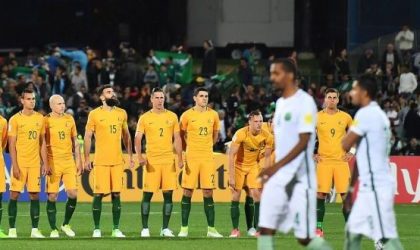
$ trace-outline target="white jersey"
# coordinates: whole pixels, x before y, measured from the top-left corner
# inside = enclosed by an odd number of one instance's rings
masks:
[[[362,108],[356,113],[353,125],[351,126],[350,130],[360,136],[361,138],[357,148],[356,158],[359,175],[360,188],[375,189],[375,186],[382,185],[392,185],[393,181],[391,170],[389,164],[389,142],[391,133],[390,126],[390,122],[386,115],[382,110],[377,103],[372,101],[370,104]]]
[[[274,126],[275,144],[275,151],[276,161],[278,161],[285,157],[297,144],[299,140],[299,134],[306,133],[311,133],[310,140],[306,149],[293,160],[278,171],[284,174],[293,175],[307,174],[310,183],[307,183],[309,187],[314,187],[315,183],[315,178],[310,178],[314,173],[315,168],[312,158],[312,154],[314,150],[315,142],[315,133],[317,110],[315,103],[312,97],[302,90],[298,90],[293,96],[286,98],[279,98],[276,103],[276,109],[273,122]]]

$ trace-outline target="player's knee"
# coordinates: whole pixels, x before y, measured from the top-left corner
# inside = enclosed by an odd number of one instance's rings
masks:
[[[184,196],[188,197],[192,197],[193,191],[194,190],[188,189],[184,189],[183,194]]]
[[[11,191],[10,194],[10,198],[14,200],[17,200],[19,197],[20,193],[18,192]]]
[[[112,198],[119,198],[120,197],[120,193],[112,193]]]
[[[48,196],[48,200],[52,202],[55,202],[57,199],[57,193],[49,193]]]
[[[297,239],[297,240],[299,243],[300,244],[303,246],[307,246],[311,241],[311,239],[309,238],[305,238],[307,239]]]
[[[68,198],[72,199],[76,199],[77,197],[77,190],[68,190],[67,193]]]
[[[35,193],[31,192],[30,194],[29,192],[29,196],[31,200],[38,200],[39,198],[39,193]]]
[[[317,198],[320,199],[326,199],[327,195],[326,193],[322,193],[318,192],[317,194]]]
[[[258,189],[252,189],[251,192],[252,197],[255,202],[259,202],[261,197],[261,194]]]
[[[240,199],[241,190],[236,190],[236,189],[232,191],[232,201],[239,201]]]
[[[211,189],[203,189],[203,196],[207,198],[209,198],[213,196],[213,190]]]

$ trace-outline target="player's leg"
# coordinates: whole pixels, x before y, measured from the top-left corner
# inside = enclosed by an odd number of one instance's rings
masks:
[[[207,220],[208,225],[208,229],[207,236],[210,237],[217,237],[215,238],[224,237],[220,234],[219,234],[215,228],[215,209],[213,197],[213,189],[215,188],[215,184],[214,180],[215,176],[215,164],[213,158],[209,158],[207,159],[203,159],[200,165],[200,174],[199,172],[200,180],[200,184],[203,193],[204,209]]]
[[[240,214],[239,205],[241,193],[244,186],[246,175],[246,173],[242,171],[238,168],[236,168],[234,177],[235,179],[235,185],[233,189],[231,189],[232,196],[231,207],[231,211],[232,231],[229,237],[235,238],[240,236],[239,225],[239,220]]]
[[[59,186],[62,174],[62,172],[61,171],[57,171],[57,169],[52,164],[51,169],[52,167],[52,172],[50,176],[47,176],[46,181],[46,186],[48,198],[47,201],[46,209],[48,221],[51,229],[50,237],[55,238],[59,237],[58,229],[56,225],[56,212],[57,214],[56,203],[57,197],[59,190]]]
[[[173,196],[173,192],[176,188],[177,182],[177,178],[175,164],[173,159],[170,160],[171,164],[168,164],[165,168],[163,165],[162,172],[162,177],[161,184],[162,182],[161,190],[162,188],[163,197],[164,203],[163,201],[162,216],[162,229],[160,235],[167,237],[174,237],[173,232],[169,228],[169,222],[171,217],[173,206],[173,202],[172,200]]]
[[[114,237],[121,238],[126,236],[120,231],[119,226],[120,219],[121,215],[121,205],[120,192],[122,191],[123,185],[123,166],[124,165],[120,164],[119,165],[115,165],[111,167],[111,196],[112,206],[113,224],[112,237]]]
[[[253,225],[254,219],[254,200],[253,200],[248,187],[246,185],[244,188],[246,195],[244,206],[244,210],[245,214],[247,228],[248,232],[248,236],[254,236],[256,232],[255,227],[259,225]]]
[[[92,210],[92,213],[94,225],[93,237],[96,238],[101,237],[100,222],[102,207],[102,200],[105,193],[110,193],[111,191],[110,178],[111,172],[110,166],[103,166],[97,165],[93,167],[94,183]]]
[[[17,233],[15,225],[16,221],[17,213],[17,201],[20,195],[20,194],[24,189],[25,185],[27,181],[27,177],[28,173],[27,168],[20,168],[19,175],[20,173],[19,179],[15,178],[13,174],[11,174],[10,194],[8,206],[9,228],[9,232],[8,237],[11,238],[15,238],[17,237]],[[13,168],[11,172],[13,173]]]
[[[3,210],[2,202],[3,194],[6,190],[5,175],[5,167],[0,165],[0,238],[4,238],[8,236],[4,233],[4,232],[1,227],[2,216]]]
[[[66,188],[67,198],[65,209],[64,220],[61,229],[67,236],[71,237],[75,237],[75,233],[71,228],[69,224],[76,207],[77,203],[77,174],[76,167],[73,161],[64,171],[62,179],[64,184]]]
[[[142,224],[141,237],[150,237],[150,233],[149,229],[148,224],[150,209],[150,204],[154,193],[159,189],[161,181],[161,166],[154,164],[154,159],[148,159],[147,165],[144,168],[143,182],[144,184],[143,192],[143,196],[141,204],[141,214]]]
[[[327,196],[331,190],[333,178],[334,171],[333,165],[325,162],[321,162],[317,164],[316,173],[317,171],[317,181],[318,185],[317,196],[317,206],[316,210],[317,214],[317,221],[316,230],[317,236],[322,237],[324,236],[323,228],[323,224],[325,213],[325,204]]]
[[[260,172],[260,170],[259,166],[255,166],[250,169],[250,170],[246,178],[246,182],[248,187],[249,187],[251,196],[252,196],[254,203],[254,226],[257,230],[258,226],[259,214],[260,208],[261,190],[262,186],[260,182],[258,180],[258,176]]]
[[[191,209],[191,198],[193,194],[194,189],[197,184],[199,173],[199,160],[192,158],[187,155],[186,158],[186,164],[182,172],[182,181],[183,195],[181,201],[181,215],[182,221],[180,233],[177,235],[180,237],[184,237],[188,236],[188,222]]]
[[[44,238],[44,237],[41,233],[38,228],[40,212],[40,207],[39,194],[41,190],[40,187],[40,169],[38,168],[28,168],[27,171],[28,171],[27,182],[27,189],[29,194],[30,200],[30,213],[32,224],[32,228],[31,237],[36,238]]]
[[[348,190],[349,185],[350,181],[350,171],[349,166],[347,162],[346,162],[342,164],[337,164],[334,169],[334,184],[336,192],[340,194],[343,201],[345,200],[345,196]],[[349,214],[343,207],[342,210],[343,216],[345,221],[347,221]]]

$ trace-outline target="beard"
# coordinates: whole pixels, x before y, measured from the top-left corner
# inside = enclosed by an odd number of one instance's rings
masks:
[[[105,102],[108,106],[112,107],[117,106],[120,104],[118,99],[116,98],[109,98],[111,99],[106,99]]]

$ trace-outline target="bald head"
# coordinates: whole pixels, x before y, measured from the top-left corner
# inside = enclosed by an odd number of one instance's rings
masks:
[[[65,109],[65,103],[63,97],[59,95],[52,95],[49,100],[50,107],[53,113],[60,114],[60,115],[64,113]]]

